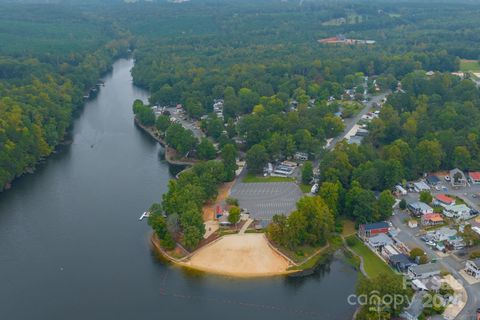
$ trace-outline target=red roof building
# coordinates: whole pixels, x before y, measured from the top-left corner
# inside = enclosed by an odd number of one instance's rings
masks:
[[[444,221],[441,215],[437,213],[433,213],[431,214],[426,214],[421,217],[421,224],[424,226],[428,226],[437,225],[443,223]]]
[[[451,205],[455,204],[455,199],[452,198],[444,194],[437,194],[435,198],[439,203],[447,205]]]
[[[472,181],[472,183],[476,184],[480,184],[480,172],[469,172],[469,176]]]

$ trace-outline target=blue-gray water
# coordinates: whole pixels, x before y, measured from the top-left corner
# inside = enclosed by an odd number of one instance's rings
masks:
[[[113,72],[105,77],[105,85],[96,99],[87,103],[82,113],[75,122],[72,134],[73,143],[50,158],[32,175],[27,175],[14,182],[12,189],[0,195],[0,319],[206,319],[306,319],[349,319],[355,309],[346,304],[346,297],[353,292],[357,274],[349,267],[336,259],[313,276],[301,279],[280,278],[245,280],[190,274],[162,263],[156,258],[149,245],[149,229],[145,221],[139,222],[137,217],[153,202],[159,200],[171,175],[167,164],[161,160],[161,147],[133,125],[131,105],[135,98],[147,99],[147,92],[132,86],[130,71],[133,60],[120,60],[114,64]]]

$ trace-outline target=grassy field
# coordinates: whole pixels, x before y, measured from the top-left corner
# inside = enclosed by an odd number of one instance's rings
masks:
[[[307,184],[302,184],[304,183],[300,184],[300,188],[303,193],[310,193],[310,192],[312,188],[312,186]]]
[[[382,260],[374,253],[354,235],[355,236],[351,236],[347,239],[349,243],[353,242],[353,245],[349,247],[357,254],[362,257],[363,257],[365,270],[369,277],[373,277],[379,274],[384,273],[389,273],[394,271]]]
[[[261,176],[257,176],[252,174],[248,174],[243,178],[242,182],[247,183],[255,183],[276,182],[293,182],[296,180],[295,179],[288,177],[281,177],[269,176],[265,177]]]
[[[474,72],[480,72],[480,64],[478,60],[469,60],[463,59],[461,60],[460,61],[460,71],[465,72],[469,72],[467,71]]]
[[[355,223],[351,220],[344,218],[346,219],[342,219],[342,223],[343,227],[342,234],[343,237],[348,237],[356,234],[355,225]]]

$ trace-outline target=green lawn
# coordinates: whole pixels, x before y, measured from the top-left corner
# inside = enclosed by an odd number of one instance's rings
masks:
[[[284,177],[266,176],[268,177],[259,176],[251,174],[247,174],[243,179],[242,182],[247,183],[251,183],[280,182],[294,182],[295,180],[296,179],[288,177]]]
[[[303,193],[310,193],[312,188],[312,186],[307,184],[302,184],[304,183],[300,184],[300,188]]]
[[[364,262],[364,266],[365,270],[369,277],[373,277],[382,273],[386,273],[393,272],[393,270],[364,244],[361,241],[356,235],[348,237],[348,239],[353,239],[354,245],[350,247],[353,251],[363,258]],[[350,242],[351,240],[347,240]]]
[[[354,235],[355,235],[356,231],[355,226],[355,222],[347,218],[342,218],[342,223],[343,227],[342,234],[343,237],[348,237]]]
[[[460,61],[460,71],[465,72],[469,72],[467,71],[474,72],[480,72],[480,64],[478,60],[469,60],[463,59],[461,60]]]

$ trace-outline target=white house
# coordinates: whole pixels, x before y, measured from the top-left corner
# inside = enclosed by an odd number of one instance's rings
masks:
[[[413,182],[414,188],[414,190],[417,192],[426,191],[430,191],[431,189],[429,185],[425,182],[423,181]]]
[[[434,213],[434,212],[433,208],[426,204],[422,202],[417,202],[419,201],[408,204],[408,209],[415,215],[422,215]]]
[[[465,270],[465,272],[476,279],[480,279],[480,258],[478,258],[474,260],[467,260]]]
[[[446,227],[442,227],[434,231],[427,233],[432,236],[433,240],[436,242],[442,242],[446,240],[453,239],[458,234],[457,230]]]
[[[443,214],[448,217],[458,219],[466,219],[470,216],[470,212],[471,210],[467,205],[463,204],[458,204],[460,205],[456,205],[446,206],[444,207]]]
[[[304,161],[308,160],[308,153],[302,152],[296,152],[294,155],[294,159],[297,160]]]
[[[400,185],[399,185],[395,186],[396,193],[397,192],[402,195],[407,195],[407,191]]]

